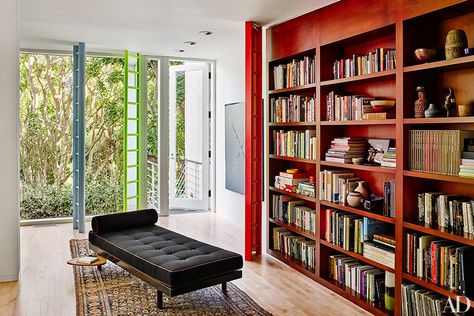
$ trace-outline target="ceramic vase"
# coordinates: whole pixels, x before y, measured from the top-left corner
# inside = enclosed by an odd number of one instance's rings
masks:
[[[447,60],[463,56],[463,52],[466,47],[467,49],[467,36],[463,30],[450,30],[447,35],[445,45],[445,55]]]
[[[426,91],[425,87],[421,86],[420,86],[416,88],[416,90],[418,94],[418,98],[415,102],[414,108],[415,114],[415,118],[421,118],[425,117],[425,114],[424,114],[426,110],[428,105],[428,101],[426,99]]]
[[[432,102],[429,106],[429,108],[424,112],[424,116],[427,118],[430,118],[439,117],[443,115],[443,111],[439,108],[433,103]]]
[[[368,198],[370,194],[369,193],[367,186],[367,182],[365,181],[358,181],[358,185],[354,191],[355,192],[357,192],[361,194],[364,200]]]
[[[362,194],[358,192],[350,192],[347,197],[346,200],[348,205],[352,207],[360,207],[362,204],[364,199],[363,198]]]

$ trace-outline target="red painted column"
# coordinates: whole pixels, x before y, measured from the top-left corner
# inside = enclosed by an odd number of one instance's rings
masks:
[[[262,96],[262,42],[261,27],[252,22],[247,21],[245,25],[245,76],[246,80],[245,109],[245,252],[244,256],[247,261],[252,260],[253,256],[257,256],[261,254],[261,250],[262,238],[261,234],[262,228],[262,194],[263,189],[262,182],[262,146],[263,134],[262,121],[263,117]]]

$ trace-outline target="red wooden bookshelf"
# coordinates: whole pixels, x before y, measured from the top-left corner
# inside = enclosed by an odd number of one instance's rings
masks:
[[[288,123],[267,123],[267,132],[271,133],[275,128],[315,129],[318,140],[317,161],[271,155],[273,147],[271,136],[266,146],[268,154],[268,171],[265,175],[267,186],[267,253],[294,268],[369,312],[378,315],[401,315],[402,294],[400,285],[411,282],[454,299],[454,292],[410,275],[403,273],[406,248],[405,237],[407,232],[413,231],[436,236],[462,244],[474,246],[474,239],[417,222],[417,192],[438,191],[466,196],[474,200],[474,179],[409,170],[409,131],[416,129],[465,129],[474,130],[474,117],[428,118],[414,118],[415,88],[420,85],[426,86],[431,93],[427,98],[440,104],[444,99],[444,92],[447,87],[454,88],[458,104],[474,103],[474,89],[470,88],[474,80],[474,55],[450,60],[441,60],[420,64],[413,59],[413,51],[420,47],[434,47],[443,46],[448,30],[463,28],[470,38],[474,32],[474,5],[472,1],[441,0],[437,1],[379,0],[376,5],[365,6],[356,0],[344,0],[300,17],[272,27],[267,30],[268,98],[295,94],[316,95],[316,122]],[[345,250],[322,239],[324,224],[323,211],[330,208],[386,222],[393,227],[396,241],[395,270],[371,261],[358,254]],[[349,170],[369,183],[371,189],[377,193],[383,192],[383,182],[396,179],[396,218],[387,217],[360,209],[319,200],[318,190],[319,172],[326,169],[336,169]],[[329,278],[329,256],[333,254],[345,254],[361,261],[395,274],[395,310],[391,312],[373,304],[343,285]],[[325,161],[324,155],[332,139],[341,136],[393,139],[397,152],[397,168],[392,168],[364,165],[345,164]],[[396,100],[395,116],[387,120],[353,121],[326,121],[326,95],[331,91],[356,95],[367,95]],[[341,79],[333,79],[333,63],[335,59],[350,58],[354,54],[363,54],[378,47],[396,48],[397,69]],[[286,194],[305,201],[305,205],[316,210],[316,237],[271,218],[273,194]],[[316,268],[314,272],[308,270],[299,262],[272,249],[272,228],[279,226],[316,241]],[[316,83],[299,87],[273,90],[273,66],[305,56],[316,56]],[[275,174],[287,168],[299,168],[316,178],[316,198],[310,198],[293,193],[289,194],[273,187]]]

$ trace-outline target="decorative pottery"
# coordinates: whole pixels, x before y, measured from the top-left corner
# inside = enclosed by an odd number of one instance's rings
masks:
[[[436,48],[432,49],[424,48],[419,48],[414,51],[414,55],[417,62],[423,63],[428,62],[434,59],[435,59],[436,56],[438,52]]]
[[[365,181],[358,181],[358,185],[355,189],[354,192],[357,192],[361,194],[364,199],[367,199],[369,196],[369,192],[367,186],[367,182]]]
[[[439,108],[433,103],[432,102],[429,106],[429,108],[424,112],[424,116],[427,118],[431,118],[443,116],[444,112],[443,110]]]
[[[446,97],[445,96],[444,108],[447,117],[453,117],[455,116],[456,102],[454,92],[455,91],[451,88],[449,88]]]
[[[371,100],[370,103],[374,112],[378,113],[379,112],[386,112],[393,108],[395,105],[396,101],[394,100]]]
[[[354,164],[359,165],[363,163],[364,162],[364,158],[362,157],[356,157],[352,158],[353,165]]]
[[[463,56],[464,49],[468,47],[467,41],[467,37],[464,31],[459,29],[460,30],[453,30],[449,31],[446,38],[445,47],[445,55],[447,60]]]
[[[461,104],[457,106],[458,110],[458,113],[460,117],[462,117],[471,116],[472,114],[471,109],[472,109],[471,105],[467,104]]]
[[[358,192],[350,192],[347,197],[346,200],[348,205],[352,207],[358,207],[362,205],[364,199],[363,198],[362,194]]]
[[[415,102],[414,111],[415,109],[415,118],[421,118],[425,117],[425,114],[424,114],[426,110],[428,105],[428,101],[426,99],[426,90],[424,86],[420,86],[416,88],[416,90],[418,94],[418,98]]]

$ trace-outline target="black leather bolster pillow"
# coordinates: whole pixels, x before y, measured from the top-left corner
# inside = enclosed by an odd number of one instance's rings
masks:
[[[158,218],[158,212],[154,209],[145,209],[136,211],[124,212],[97,216],[93,217],[91,223],[93,231],[97,234],[105,233],[140,227],[153,225],[157,222]]]

